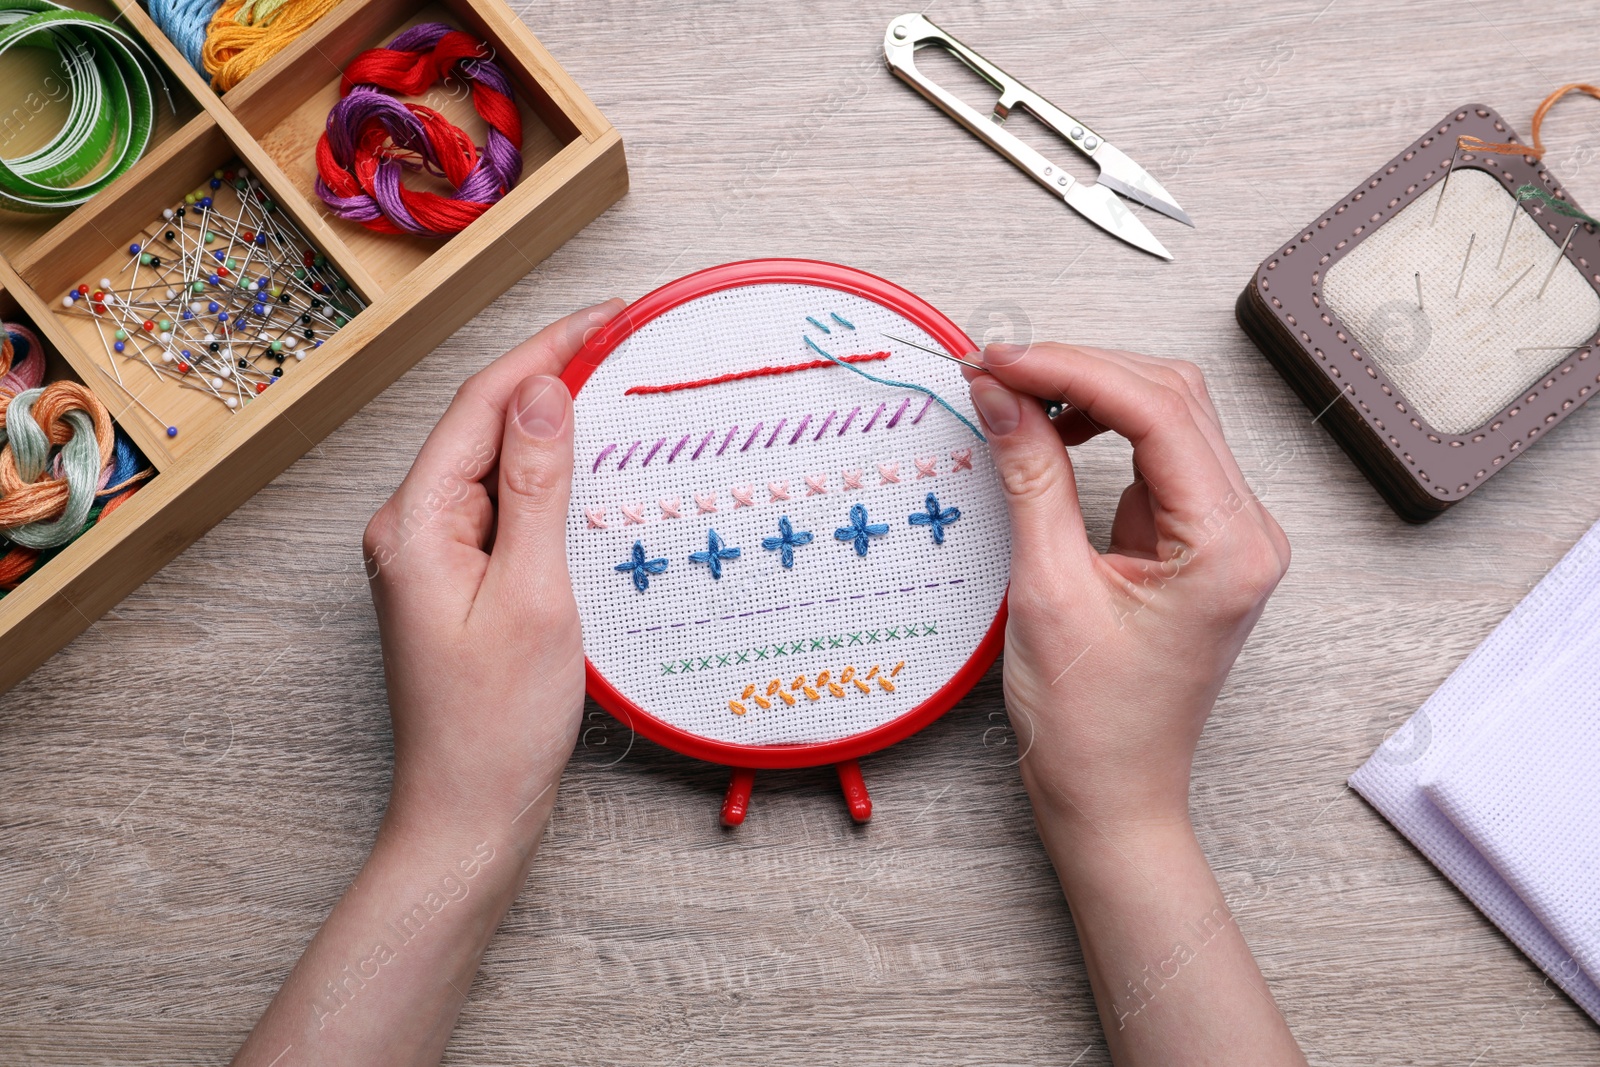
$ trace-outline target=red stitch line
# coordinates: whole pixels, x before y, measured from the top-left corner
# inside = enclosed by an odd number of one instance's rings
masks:
[[[729,373],[715,377],[663,385],[636,385],[626,389],[624,395],[646,395],[694,389],[745,379],[786,374],[835,366],[835,361],[822,359],[794,365],[760,367],[749,370]],[[884,350],[866,354],[847,355],[839,358],[841,362],[850,363],[877,361],[888,359],[890,354]]]

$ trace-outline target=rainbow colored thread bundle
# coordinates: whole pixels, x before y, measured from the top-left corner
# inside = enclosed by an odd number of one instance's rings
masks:
[[[6,323],[0,347],[0,590],[11,590],[49,558],[127,500],[153,471],[130,441],[115,428],[106,407],[85,387],[69,380],[43,385],[45,363],[39,339],[24,326]]]
[[[406,30],[386,46],[359,54],[346,70],[340,85],[341,99],[330,112],[317,148],[317,193],[339,216],[381,233],[448,237],[467,227],[514,186],[522,172],[522,125],[506,72],[489,58],[493,51],[487,43],[442,23],[427,23]],[[431,108],[398,100],[389,92],[417,96],[452,74],[471,87],[474,108],[489,126],[485,145],[480,150],[465,133]],[[455,191],[451,197],[404,187],[403,171],[421,169],[445,179]]]
[[[334,8],[340,0],[149,0],[147,7],[154,23],[171,39],[191,65],[211,82],[218,93],[228,91],[294,41],[299,35]]]

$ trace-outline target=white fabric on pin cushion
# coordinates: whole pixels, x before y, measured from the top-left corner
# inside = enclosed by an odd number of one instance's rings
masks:
[[[1010,530],[1002,492],[986,443],[923,393],[877,384],[837,366],[669,392],[627,395],[629,387],[678,383],[818,360],[806,337],[836,357],[891,351],[891,358],[854,364],[873,374],[930,387],[976,424],[965,381],[954,364],[890,343],[885,332],[934,346],[933,338],[901,315],[865,297],[821,286],[767,283],[724,290],[688,301],[641,326],[596,368],[575,399],[576,466],[568,527],[568,560],[589,662],[636,707],[702,739],[748,745],[828,742],[877,728],[927,701],[969,660],[996,617],[1009,580]],[[642,590],[625,571],[637,542],[649,567]],[[865,555],[835,531],[850,528],[859,505]],[[793,545],[766,548],[782,535],[779,520],[788,519]],[[925,520],[931,493],[947,523]],[[721,552],[714,578],[709,537],[714,530]]]
[[[1513,886],[1422,788],[1426,781],[1453,805],[1462,795],[1461,781],[1451,769],[1458,754],[1467,753],[1462,773],[1470,773],[1481,741],[1491,736],[1509,708],[1514,714],[1528,694],[1550,695],[1546,682],[1559,676],[1568,646],[1584,624],[1594,626],[1594,606],[1600,598],[1600,526],[1594,528],[1566,555],[1399,730],[1349,779],[1349,783],[1453,882],[1589,1015],[1600,1022],[1600,987]],[[1481,820],[1482,805],[1477,801],[1458,804],[1458,815],[1486,840],[1503,838]],[[1567,873],[1552,881],[1524,863],[1513,866],[1520,880],[1558,886]],[[1593,842],[1600,831],[1600,821],[1590,817],[1572,828]],[[1532,816],[1547,821],[1560,818],[1567,809],[1556,805]],[[1524,782],[1521,789],[1541,793],[1540,804],[1553,802],[1536,783]],[[1592,776],[1595,764],[1592,749],[1588,762]],[[1545,744],[1531,735],[1527,744]]]

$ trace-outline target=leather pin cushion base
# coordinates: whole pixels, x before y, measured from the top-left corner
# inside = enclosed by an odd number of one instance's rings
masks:
[[[1600,383],[1600,334],[1569,350],[1557,350],[1510,401],[1480,425],[1454,434],[1431,426],[1385,370],[1371,348],[1329,305],[1323,289],[1330,268],[1447,176],[1460,135],[1492,143],[1517,141],[1517,135],[1493,109],[1475,103],[1455,110],[1265,259],[1235,304],[1240,325],[1399,516],[1410,523],[1428,522],[1470,494],[1587,401]],[[1529,184],[1576,208],[1555,177],[1534,157],[1462,152],[1455,157],[1455,170],[1478,169],[1503,185],[1510,199]],[[1564,256],[1600,295],[1600,232],[1585,222],[1574,230]],[[1519,205],[1549,242],[1552,258],[1575,220],[1532,197]],[[1479,234],[1478,254],[1491,255],[1500,245],[1499,233]]]

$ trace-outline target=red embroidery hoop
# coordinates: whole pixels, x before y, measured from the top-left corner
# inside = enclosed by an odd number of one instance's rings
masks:
[[[835,765],[851,816],[860,823],[871,817],[871,803],[858,763],[860,758],[902,740],[936,720],[955,705],[986,674],[1003,647],[1007,600],[1003,596],[993,621],[967,661],[925,701],[884,724],[850,736],[821,743],[772,745],[741,745],[700,737],[649,714],[612,685],[585,657],[587,693],[621,723],[650,740],[685,755],[735,768],[721,812],[723,825],[739,825],[746,815],[756,770]],[[973,352],[977,348],[960,328],[926,301],[882,278],[847,266],[805,259],[759,259],[716,266],[679,278],[638,299],[590,339],[561,376],[575,398],[598,366],[627,338],[670,309],[713,293],[746,286],[787,283],[830,288],[871,300],[908,319],[953,353]]]

